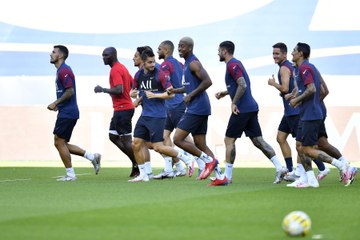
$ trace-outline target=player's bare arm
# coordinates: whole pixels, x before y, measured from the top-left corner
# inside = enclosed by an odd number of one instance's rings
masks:
[[[52,103],[48,105],[48,109],[53,111],[57,111],[57,106],[62,103],[66,101],[71,98],[74,94],[74,90],[71,86],[71,88],[67,88],[62,96]]]
[[[191,71],[201,82],[198,87],[184,97],[184,101],[186,104],[190,102],[191,102],[192,98],[204,91],[212,85],[212,82],[208,74],[199,61],[192,61],[189,66]]]
[[[98,85],[94,88],[94,92],[97,93],[106,93],[116,95],[123,94],[123,86],[124,85],[120,84],[118,85],[117,85],[113,88],[104,88]]]
[[[155,98],[164,99],[169,99],[174,97],[176,95],[172,94],[168,94],[168,92],[166,91],[162,93],[155,93],[151,91],[145,91],[146,97],[149,99]]]
[[[238,102],[245,92],[247,87],[246,81],[245,81],[244,77],[241,77],[236,80],[238,86],[235,95],[233,99],[232,98],[231,109],[232,113],[236,114],[240,113],[239,108],[238,110],[237,104]]]
[[[166,89],[166,90],[169,95],[179,93],[186,93],[186,90],[184,86],[180,88],[177,88],[173,89],[175,88],[170,88]]]
[[[222,91],[215,93],[215,97],[218,99],[220,99],[226,96],[227,94],[228,96],[228,91],[226,90],[224,91]]]
[[[295,107],[299,105],[300,103],[309,98],[316,93],[316,89],[314,83],[309,83],[311,84],[306,85],[306,89],[303,94],[300,95],[290,100],[290,105],[293,107]]]
[[[328,87],[327,86],[321,74],[319,73],[321,72],[318,72],[320,77],[320,91],[321,89],[320,95],[320,99],[323,100],[329,93]]]

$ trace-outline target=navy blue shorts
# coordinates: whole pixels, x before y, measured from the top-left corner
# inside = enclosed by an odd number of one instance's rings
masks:
[[[262,133],[261,128],[258,121],[258,111],[254,112],[242,113],[237,114],[239,115],[231,114],[226,131],[225,136],[231,138],[239,138],[241,137],[243,132],[245,132],[246,136],[250,138],[252,138],[262,136]]]
[[[167,111],[167,115],[165,125],[165,129],[170,131],[171,132],[176,128],[181,118],[184,114],[185,110],[185,108],[177,108],[175,109],[168,109]]]
[[[128,109],[130,110],[126,110],[114,111],[113,116],[110,123],[109,131],[111,134],[118,135],[122,135],[131,134],[132,130],[132,118],[134,114],[134,109]]]
[[[325,123],[325,118],[324,118],[321,123],[320,127],[319,128],[319,137],[318,135],[319,139],[321,137],[329,138],[328,137],[326,130]]]
[[[77,122],[77,119],[58,118],[57,118],[53,132],[53,134],[62,139],[65,139],[67,143],[68,142],[70,141],[73,130]]]
[[[302,142],[302,146],[313,146],[318,145],[319,134],[319,130],[321,125],[322,120],[314,120],[312,121],[299,121],[299,125],[298,132],[296,139],[296,141]]]
[[[292,137],[296,138],[298,126],[299,120],[300,119],[299,115],[294,115],[292,116],[283,116],[283,117],[279,125],[278,130],[285,133],[291,133]]]
[[[207,132],[208,115],[198,115],[192,114],[185,112],[179,122],[177,126],[177,128],[178,128],[192,134],[193,136],[200,135],[205,135]]]
[[[134,137],[144,139],[142,140],[153,142],[153,143],[157,142],[161,142],[164,140],[163,137],[165,118],[161,118],[151,117],[140,116],[140,117],[137,122],[134,131]]]

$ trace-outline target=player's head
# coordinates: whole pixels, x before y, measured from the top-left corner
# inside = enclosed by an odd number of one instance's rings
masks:
[[[55,45],[51,54],[50,55],[50,62],[53,64],[55,64],[59,62],[65,62],[69,54],[68,48],[62,45]]]
[[[152,51],[152,48],[149,46],[139,46],[141,47],[137,47],[136,51],[133,58],[134,65],[135,67],[139,67],[139,69],[142,65],[141,55],[144,50],[149,49]]]
[[[192,38],[188,37],[184,37],[179,40],[178,48],[179,56],[183,58],[187,58],[188,57],[192,54],[194,45],[194,42]]]
[[[224,41],[219,44],[218,52],[219,60],[220,62],[225,61],[227,56],[231,58],[234,53],[235,49],[235,44],[233,42],[229,41]]]
[[[141,54],[141,58],[143,65],[143,67],[146,72],[151,71],[153,71],[155,68],[155,55],[151,49],[145,49]]]
[[[306,59],[308,59],[310,56],[311,49],[309,45],[305,43],[299,42],[298,44],[297,42],[296,48],[297,46],[297,50],[303,54],[303,58]]]
[[[117,50],[113,47],[108,47],[104,49],[102,55],[103,61],[105,65],[113,66],[114,63],[118,61],[117,56]]]
[[[277,43],[272,46],[274,48],[276,48],[281,49],[279,50],[283,53],[287,53],[287,47],[285,43],[279,42]]]
[[[274,61],[276,64],[280,64],[287,59],[287,48],[286,44],[282,43],[283,42],[278,42],[272,46],[273,48],[273,57]]]
[[[298,66],[299,66],[299,62],[300,63],[304,60],[308,59],[310,55],[310,47],[308,44],[299,42],[295,47],[293,50],[292,55],[292,61]]]
[[[159,45],[157,53],[158,53],[159,59],[164,59],[169,56],[172,56],[173,54],[174,48],[174,44],[169,40],[165,40]]]

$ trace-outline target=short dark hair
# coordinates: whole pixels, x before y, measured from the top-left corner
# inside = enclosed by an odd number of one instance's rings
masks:
[[[308,59],[310,56],[311,49],[309,45],[305,43],[298,42],[296,46],[298,51],[298,52],[302,52],[303,54],[304,59]]]
[[[60,52],[63,53],[64,57],[64,60],[66,60],[69,54],[68,48],[66,46],[62,45],[56,45],[53,47],[59,49]]]
[[[166,40],[161,43],[162,44],[168,46],[171,53],[173,53],[175,47],[174,46],[173,42],[169,40]]]
[[[229,41],[222,41],[224,42],[220,43],[219,47],[222,48],[226,49],[228,53],[232,55],[233,53],[234,55],[235,48],[235,44],[233,42]]]
[[[287,53],[287,48],[286,44],[282,43],[283,42],[279,42],[275,44],[271,47],[275,48],[279,48],[282,53]]]
[[[152,52],[152,48],[149,46],[139,46],[141,47],[137,47],[137,52],[139,52],[140,56],[143,52],[143,51],[147,50],[151,50]]]
[[[141,57],[142,61],[144,61],[149,57],[154,57],[155,55],[152,50],[153,49],[146,49],[141,53]]]

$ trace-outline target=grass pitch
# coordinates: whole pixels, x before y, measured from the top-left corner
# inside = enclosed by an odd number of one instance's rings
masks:
[[[356,181],[347,189],[338,180],[338,174],[335,169],[320,184],[318,189],[301,189],[285,188],[285,182],[274,186],[274,170],[254,168],[234,169],[233,183],[224,187],[208,187],[209,180],[200,181],[188,177],[160,180],[152,180],[146,183],[128,183],[129,168],[103,168],[98,175],[94,175],[92,168],[75,168],[79,180],[72,182],[56,182],[55,177],[64,174],[64,168],[34,168],[6,167],[0,169],[0,239],[5,240],[30,239],[45,240],[82,239],[99,239],[103,240],[114,239],[157,239],[205,239],[209,240],[216,239],[291,239],[281,230],[281,223],[284,216],[292,210],[301,210],[307,213],[313,222],[310,234],[303,239],[357,239],[360,220],[360,183]],[[154,173],[158,173],[161,169],[154,169]]]

